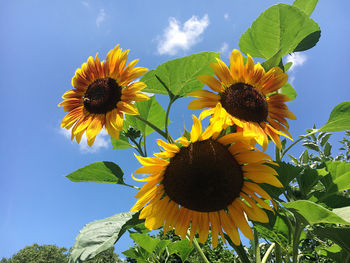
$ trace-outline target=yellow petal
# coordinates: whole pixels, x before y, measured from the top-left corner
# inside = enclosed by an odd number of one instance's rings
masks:
[[[221,84],[215,77],[208,75],[202,75],[197,77],[199,81],[205,84],[214,91],[219,92],[221,93],[225,91],[225,89]]]
[[[215,63],[210,63],[210,65],[214,71],[216,76],[217,76],[222,83],[227,87],[230,87],[234,82],[230,71],[225,64],[220,59],[216,58],[217,62]]]
[[[104,115],[100,114],[98,114],[94,116],[93,119],[88,127],[86,131],[86,135],[89,147],[90,145],[91,147],[93,143],[97,134],[100,132],[104,124],[105,120],[105,119]]]
[[[245,67],[244,67],[242,54],[237,50],[235,49],[231,52],[230,61],[230,70],[233,78],[235,82],[243,82],[244,80],[243,76],[244,76]]]
[[[192,115],[193,123],[193,125],[190,134],[191,139],[190,137],[191,142],[196,142],[202,133],[202,128],[201,121],[194,115]]]
[[[196,110],[204,108],[213,107],[215,107],[217,103],[217,101],[206,98],[198,98],[200,99],[196,99],[190,102],[187,108],[189,109]]]
[[[117,105],[117,108],[121,111],[126,113],[130,115],[139,115],[139,113],[137,109],[133,104],[127,103],[123,101],[119,101]]]
[[[157,144],[165,150],[165,151],[175,153],[179,152],[179,149],[177,145],[173,144],[171,144],[167,143],[160,139],[157,139]]]

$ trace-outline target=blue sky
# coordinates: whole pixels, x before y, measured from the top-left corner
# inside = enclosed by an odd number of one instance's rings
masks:
[[[1,122],[0,232],[0,257],[9,257],[25,246],[35,243],[71,247],[78,232],[86,223],[129,210],[134,203],[135,190],[115,185],[71,182],[64,176],[77,169],[96,161],[114,161],[124,170],[126,182],[134,184],[129,175],[140,166],[134,158],[131,150],[113,150],[107,136],[100,136],[92,149],[70,142],[58,125],[64,116],[62,108],[57,107],[63,93],[71,87],[70,81],[75,71],[90,55],[94,56],[98,51],[101,61],[118,42],[123,49],[130,49],[129,61],[140,58],[138,65],[151,69],[168,60],[203,51],[221,51],[223,60],[227,62],[231,50],[238,47],[238,39],[263,10],[278,2],[273,0],[167,1],[47,1],[39,0],[25,1],[0,1],[0,47],[2,51],[0,62]],[[292,136],[296,138],[315,123],[319,128],[327,121],[330,111],[339,103],[349,99],[348,76],[350,21],[348,14],[350,5],[347,1],[335,0],[331,1],[320,1],[311,17],[321,26],[322,34],[320,41],[315,48],[292,57],[296,65],[290,72],[290,80],[298,94],[297,100],[287,104],[299,119],[290,122]],[[170,130],[174,138],[180,135],[183,115],[188,128],[191,123],[191,112],[185,108],[190,100],[186,98],[176,102],[170,116],[172,122]],[[126,250],[132,243],[126,234],[116,245],[116,253]],[[153,140],[158,137],[153,133],[148,140],[149,152],[156,151]],[[160,96],[158,101],[166,107],[167,98]],[[298,155],[302,151],[298,147],[292,152]],[[342,134],[337,134],[333,140],[341,138]]]

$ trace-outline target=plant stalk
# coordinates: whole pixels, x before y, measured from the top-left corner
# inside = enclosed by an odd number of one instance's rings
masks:
[[[234,249],[239,257],[242,263],[251,263],[251,262],[248,257],[246,252],[241,244],[238,246],[235,245],[232,241],[227,234],[224,234],[225,238],[228,242],[233,249],[234,247]]]
[[[284,150],[281,156],[281,160],[287,152],[296,144],[307,137],[308,137],[318,132],[320,130],[314,130],[314,131],[310,133],[303,136],[294,142],[288,147]]]
[[[168,138],[167,139],[169,143],[174,143],[174,142],[170,135],[169,136],[168,127],[168,118],[170,111],[171,105],[175,102],[176,98],[177,97],[171,97],[170,95],[170,99],[167,109],[165,119],[165,132]]]
[[[261,263],[260,250],[259,243],[259,239],[257,230],[254,227],[253,231],[254,235],[254,243],[255,259],[256,259],[255,262],[257,263]]]
[[[264,256],[261,262],[262,263],[266,263],[268,258],[276,244],[277,243],[272,243],[269,247]]]
[[[304,228],[303,223],[302,225],[298,219],[296,219],[295,230],[293,238],[293,244],[292,261],[293,263],[297,263],[298,259],[298,254],[299,242],[300,236]]]
[[[153,129],[159,134],[165,138],[167,141],[168,139],[168,138],[167,134],[156,126],[145,119],[139,115],[135,115],[135,119],[136,118],[140,120]]]
[[[276,242],[275,249],[275,253],[276,263],[282,263],[282,259],[281,246],[277,243]]]
[[[208,263],[210,263],[206,256],[205,255],[198,242],[196,238],[194,237],[192,241],[194,246],[196,250],[199,254],[203,261],[203,262]],[[187,233],[187,238],[189,239],[190,234],[188,230]]]

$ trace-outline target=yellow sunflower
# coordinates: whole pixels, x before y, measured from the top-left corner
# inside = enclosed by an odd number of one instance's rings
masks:
[[[130,211],[138,211],[142,209],[139,217],[145,220],[145,226],[151,230],[157,229],[163,225],[165,233],[174,228],[177,235],[184,239],[190,227],[190,241],[192,241],[195,234],[199,234],[201,244],[207,240],[209,229],[211,229],[213,246],[217,246],[219,233],[224,240],[224,231],[236,245],[240,244],[238,229],[249,239],[253,239],[253,234],[246,217],[252,220],[262,222],[268,222],[268,217],[262,208],[271,210],[270,206],[262,199],[271,200],[270,196],[256,183],[266,183],[279,187],[283,187],[276,177],[276,171],[263,163],[273,163],[268,155],[254,148],[251,143],[252,137],[247,137],[240,133],[232,133],[218,138],[220,131],[213,123],[203,132],[200,120],[193,116],[193,124],[190,134],[190,139],[183,137],[179,138],[176,144],[170,144],[158,139],[157,144],[165,150],[153,155],[157,157],[145,157],[135,156],[143,166],[135,171],[135,174],[150,174],[146,178],[138,179],[133,176],[135,180],[148,182],[139,191],[135,197],[139,199]]]
[[[124,51],[117,45],[114,49],[110,50],[105,61],[100,62],[98,57],[89,57],[87,62],[82,64],[82,67],[76,70],[75,75],[72,79],[72,85],[74,88],[64,93],[62,97],[65,100],[57,106],[63,106],[64,111],[68,112],[61,122],[61,127],[68,129],[72,128],[71,140],[75,139],[79,143],[85,131],[89,147],[94,143],[96,136],[104,126],[110,136],[117,139],[119,138],[119,133],[123,128],[124,113],[134,115],[139,114],[137,108],[131,103],[134,101],[141,101],[149,99],[148,95],[138,92],[147,87],[145,83],[139,81],[133,82],[132,81],[144,74],[148,69],[141,67],[135,67],[138,59],[126,64],[129,50]]]
[[[295,116],[284,103],[291,99],[284,94],[274,93],[287,83],[288,77],[279,67],[275,67],[266,72],[259,62],[256,65],[249,54],[245,65],[242,56],[238,50],[233,50],[230,59],[230,69],[219,58],[216,63],[211,63],[211,66],[214,71],[217,78],[207,75],[198,76],[198,79],[218,94],[205,90],[199,90],[189,93],[188,96],[200,97],[189,103],[188,109],[196,110],[206,108],[201,114],[200,119],[212,115],[217,106],[222,110],[218,113],[224,120],[224,128],[236,124],[239,132],[242,128],[244,134],[255,134],[257,142],[266,150],[268,142],[268,135],[279,149],[281,145],[279,134],[292,139],[288,130],[289,126],[285,118],[296,120]]]

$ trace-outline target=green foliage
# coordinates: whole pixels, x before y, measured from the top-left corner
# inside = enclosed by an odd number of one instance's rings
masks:
[[[186,96],[189,92],[203,88],[204,85],[196,78],[200,75],[213,75],[213,71],[210,66],[209,62],[215,62],[215,58],[219,57],[219,53],[209,52],[200,53],[177,59],[166,62],[158,66],[155,70],[151,70],[140,79],[148,85],[143,91],[159,94],[167,94],[178,97]]]
[[[68,259],[67,248],[60,248],[55,245],[43,245],[33,244],[22,249],[6,261],[4,260],[2,261],[9,263],[67,263]]]
[[[308,16],[310,16],[314,10],[318,2],[318,0],[295,0],[293,4],[293,6],[297,7],[301,10],[305,12]]]
[[[161,106],[156,99],[154,95],[147,101],[136,102],[135,105],[137,107],[141,117],[154,125],[160,129],[164,129],[165,125],[165,116],[166,114],[164,110]],[[147,125],[136,117],[132,115],[127,115],[126,120],[127,124],[132,126],[135,129],[140,130],[144,137],[150,135],[154,130],[148,125]]]
[[[280,93],[287,95],[291,100],[295,100],[297,96],[297,94],[294,88],[288,83],[287,83],[281,88]]]
[[[292,52],[306,50],[314,46],[318,42],[320,35],[320,28],[305,12],[296,7],[284,4],[278,4],[268,9],[264,12],[254,21],[252,25],[240,38],[239,45],[241,51],[252,56],[269,59],[279,52],[281,57]]]
[[[350,101],[346,101],[339,104],[333,109],[327,122],[324,126],[320,128],[320,131],[327,132],[333,132],[349,130],[350,128]]]
[[[123,175],[124,174],[120,167],[116,163],[110,162],[105,161],[103,162],[96,162],[79,169],[76,171],[66,176],[69,179],[74,182],[88,182],[107,183],[124,184]]]
[[[70,258],[69,263],[77,263],[94,258],[98,254],[112,247],[116,243],[126,230],[131,228],[143,221],[138,219],[138,213],[127,212],[125,213],[117,214],[113,216],[100,220],[95,221],[86,225],[80,232],[72,249]]]

